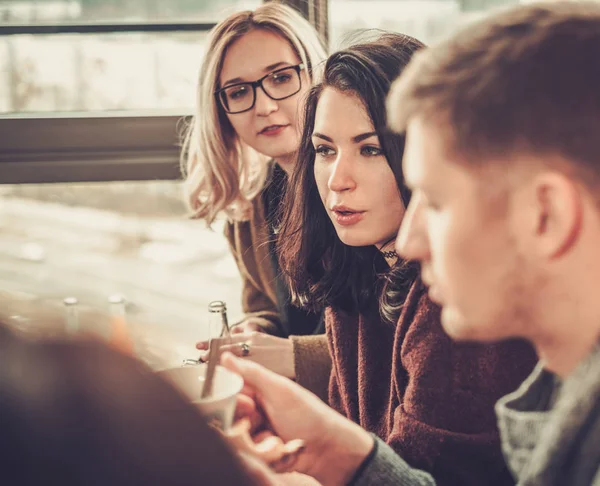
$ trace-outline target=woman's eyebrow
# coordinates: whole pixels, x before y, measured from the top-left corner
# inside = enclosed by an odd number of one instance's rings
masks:
[[[312,137],[314,137],[322,139],[327,141],[331,143],[333,143],[333,139],[323,134],[317,132],[313,132]]]
[[[373,136],[378,136],[377,132],[373,131],[369,132],[358,135],[352,138],[353,142],[356,143],[360,143],[360,142]]]
[[[267,66],[263,69],[263,72],[268,73],[280,67],[289,66],[290,66],[290,64],[286,62],[281,61]],[[240,77],[236,77],[229,80],[223,83],[223,86],[226,87],[227,85],[240,83],[247,82]]]
[[[374,136],[378,136],[377,132],[373,131],[357,135],[353,137],[352,138],[353,143],[359,143],[362,141]],[[325,135],[318,132],[313,132],[312,137],[314,137],[322,139],[327,141],[331,143],[333,143],[333,139]]]

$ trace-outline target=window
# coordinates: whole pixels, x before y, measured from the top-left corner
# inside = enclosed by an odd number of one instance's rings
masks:
[[[46,112],[122,110],[177,108],[189,110],[193,103],[198,67],[203,54],[206,33],[199,32],[162,34],[140,33],[124,33],[101,35],[69,34],[61,35],[17,35],[0,38],[0,49],[5,52],[0,89],[0,110],[5,113],[26,112]]]
[[[345,43],[349,34],[356,29],[365,29],[374,28],[404,33],[413,36],[427,44],[437,40],[451,33],[466,22],[500,6],[518,3],[518,0],[338,0],[330,0],[329,5],[330,33],[331,44],[333,48]]]
[[[202,2],[187,0],[164,2],[141,0],[126,2],[114,0],[10,1],[0,3],[0,113],[181,108],[189,110],[193,103],[197,73],[203,54],[206,32],[216,22],[232,11],[254,8],[261,3],[257,0],[209,0]],[[77,31],[81,33],[58,33],[42,35],[47,27],[56,32]]]

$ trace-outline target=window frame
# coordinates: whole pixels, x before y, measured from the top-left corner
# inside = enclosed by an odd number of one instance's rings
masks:
[[[0,118],[0,181],[4,184],[33,183],[79,182],[162,180],[180,179],[179,161],[180,137],[178,130],[188,114],[177,112],[155,112],[141,111],[116,114],[111,112],[79,113],[54,113],[46,115],[26,114]]]
[[[179,180],[181,176],[179,160],[182,124],[191,113],[171,110],[141,110],[139,111],[64,113],[25,113],[0,115],[0,184],[90,182],[163,180]],[[55,25],[0,25],[0,35],[80,33],[149,32],[209,31],[215,23],[172,22],[167,23],[74,23]],[[326,40],[328,31],[327,18],[327,0],[278,0],[300,9]]]

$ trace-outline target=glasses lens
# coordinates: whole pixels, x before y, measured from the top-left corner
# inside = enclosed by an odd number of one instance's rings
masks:
[[[263,87],[269,96],[275,99],[282,99],[290,96],[298,92],[301,86],[300,76],[297,70],[291,67],[271,73],[263,82]]]
[[[230,113],[235,113],[247,110],[254,104],[254,95],[252,85],[248,84],[241,84],[226,88],[220,92],[221,100],[226,111]]]

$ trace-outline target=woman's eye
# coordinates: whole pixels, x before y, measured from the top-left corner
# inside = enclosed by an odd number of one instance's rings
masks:
[[[229,98],[233,100],[239,99],[246,95],[249,91],[246,87],[239,87],[241,88],[231,90],[227,93]]]
[[[320,145],[315,148],[316,155],[317,154],[322,157],[327,157],[335,154],[335,152],[332,148],[322,145]]]
[[[291,79],[291,75],[284,73],[282,74],[273,75],[272,80],[275,84],[284,84],[290,81]]]
[[[383,152],[381,148],[374,146],[365,146],[361,148],[361,155],[366,156],[370,156],[370,157],[383,155]]]

